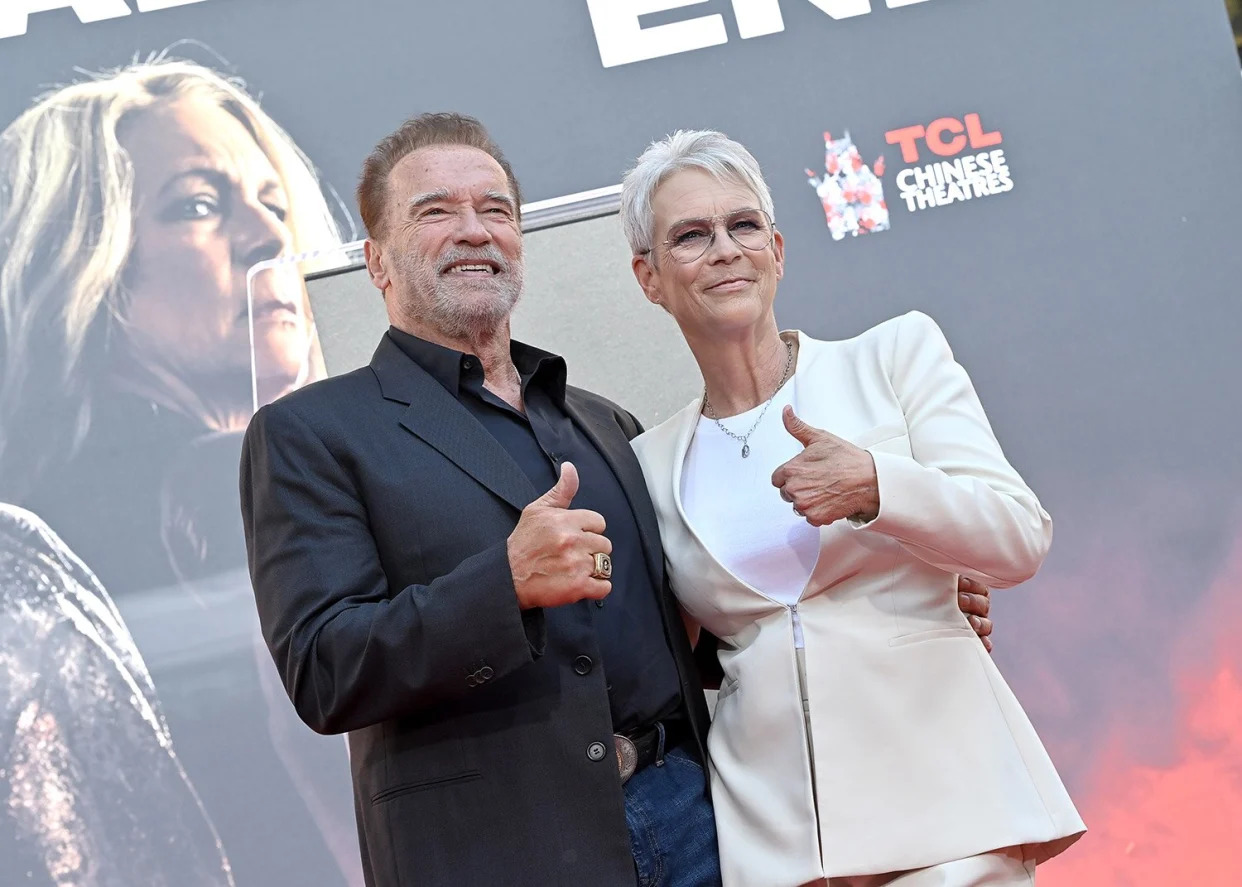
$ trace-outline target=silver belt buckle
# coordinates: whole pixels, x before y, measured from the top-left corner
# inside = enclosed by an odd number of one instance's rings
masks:
[[[618,734],[614,734],[614,746],[621,783],[625,784],[634,773],[637,766],[637,748],[629,738]]]

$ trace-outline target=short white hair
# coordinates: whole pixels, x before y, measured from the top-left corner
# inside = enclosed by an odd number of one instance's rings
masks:
[[[634,254],[639,255],[651,252],[656,238],[652,202],[656,190],[673,173],[686,169],[702,169],[723,182],[737,183],[751,190],[758,199],[760,208],[774,219],[774,209],[770,190],[763,177],[758,163],[745,147],[720,132],[711,130],[679,130],[662,139],[652,142],[623,179],[620,209],[623,231]]]

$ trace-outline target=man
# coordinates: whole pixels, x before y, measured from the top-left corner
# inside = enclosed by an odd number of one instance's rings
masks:
[[[509,315],[523,288],[519,187],[504,157],[477,120],[454,114],[426,114],[408,122],[378,145],[365,164],[358,192],[370,279],[383,293],[391,325],[368,367],[307,387],[258,412],[248,430],[241,471],[242,504],[253,583],[265,637],[300,716],[318,732],[348,732],[364,867],[369,885],[513,885],[587,887],[718,885],[715,834],[702,766],[707,710],[685,632],[667,585],[655,516],[628,440],[641,430],[632,416],[598,396],[566,386],[563,360],[509,339]]]

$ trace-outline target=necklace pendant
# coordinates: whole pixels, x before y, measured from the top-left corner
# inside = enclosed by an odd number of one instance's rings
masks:
[[[744,443],[741,453],[742,458],[747,458],[750,451],[748,443]]]

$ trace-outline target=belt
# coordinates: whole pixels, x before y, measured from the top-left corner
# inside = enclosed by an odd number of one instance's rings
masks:
[[[623,785],[636,772],[661,759],[665,753],[681,744],[692,736],[688,723],[685,719],[658,721],[649,726],[622,734],[614,734],[614,743],[620,777]],[[661,742],[661,728],[663,728],[663,742]]]

